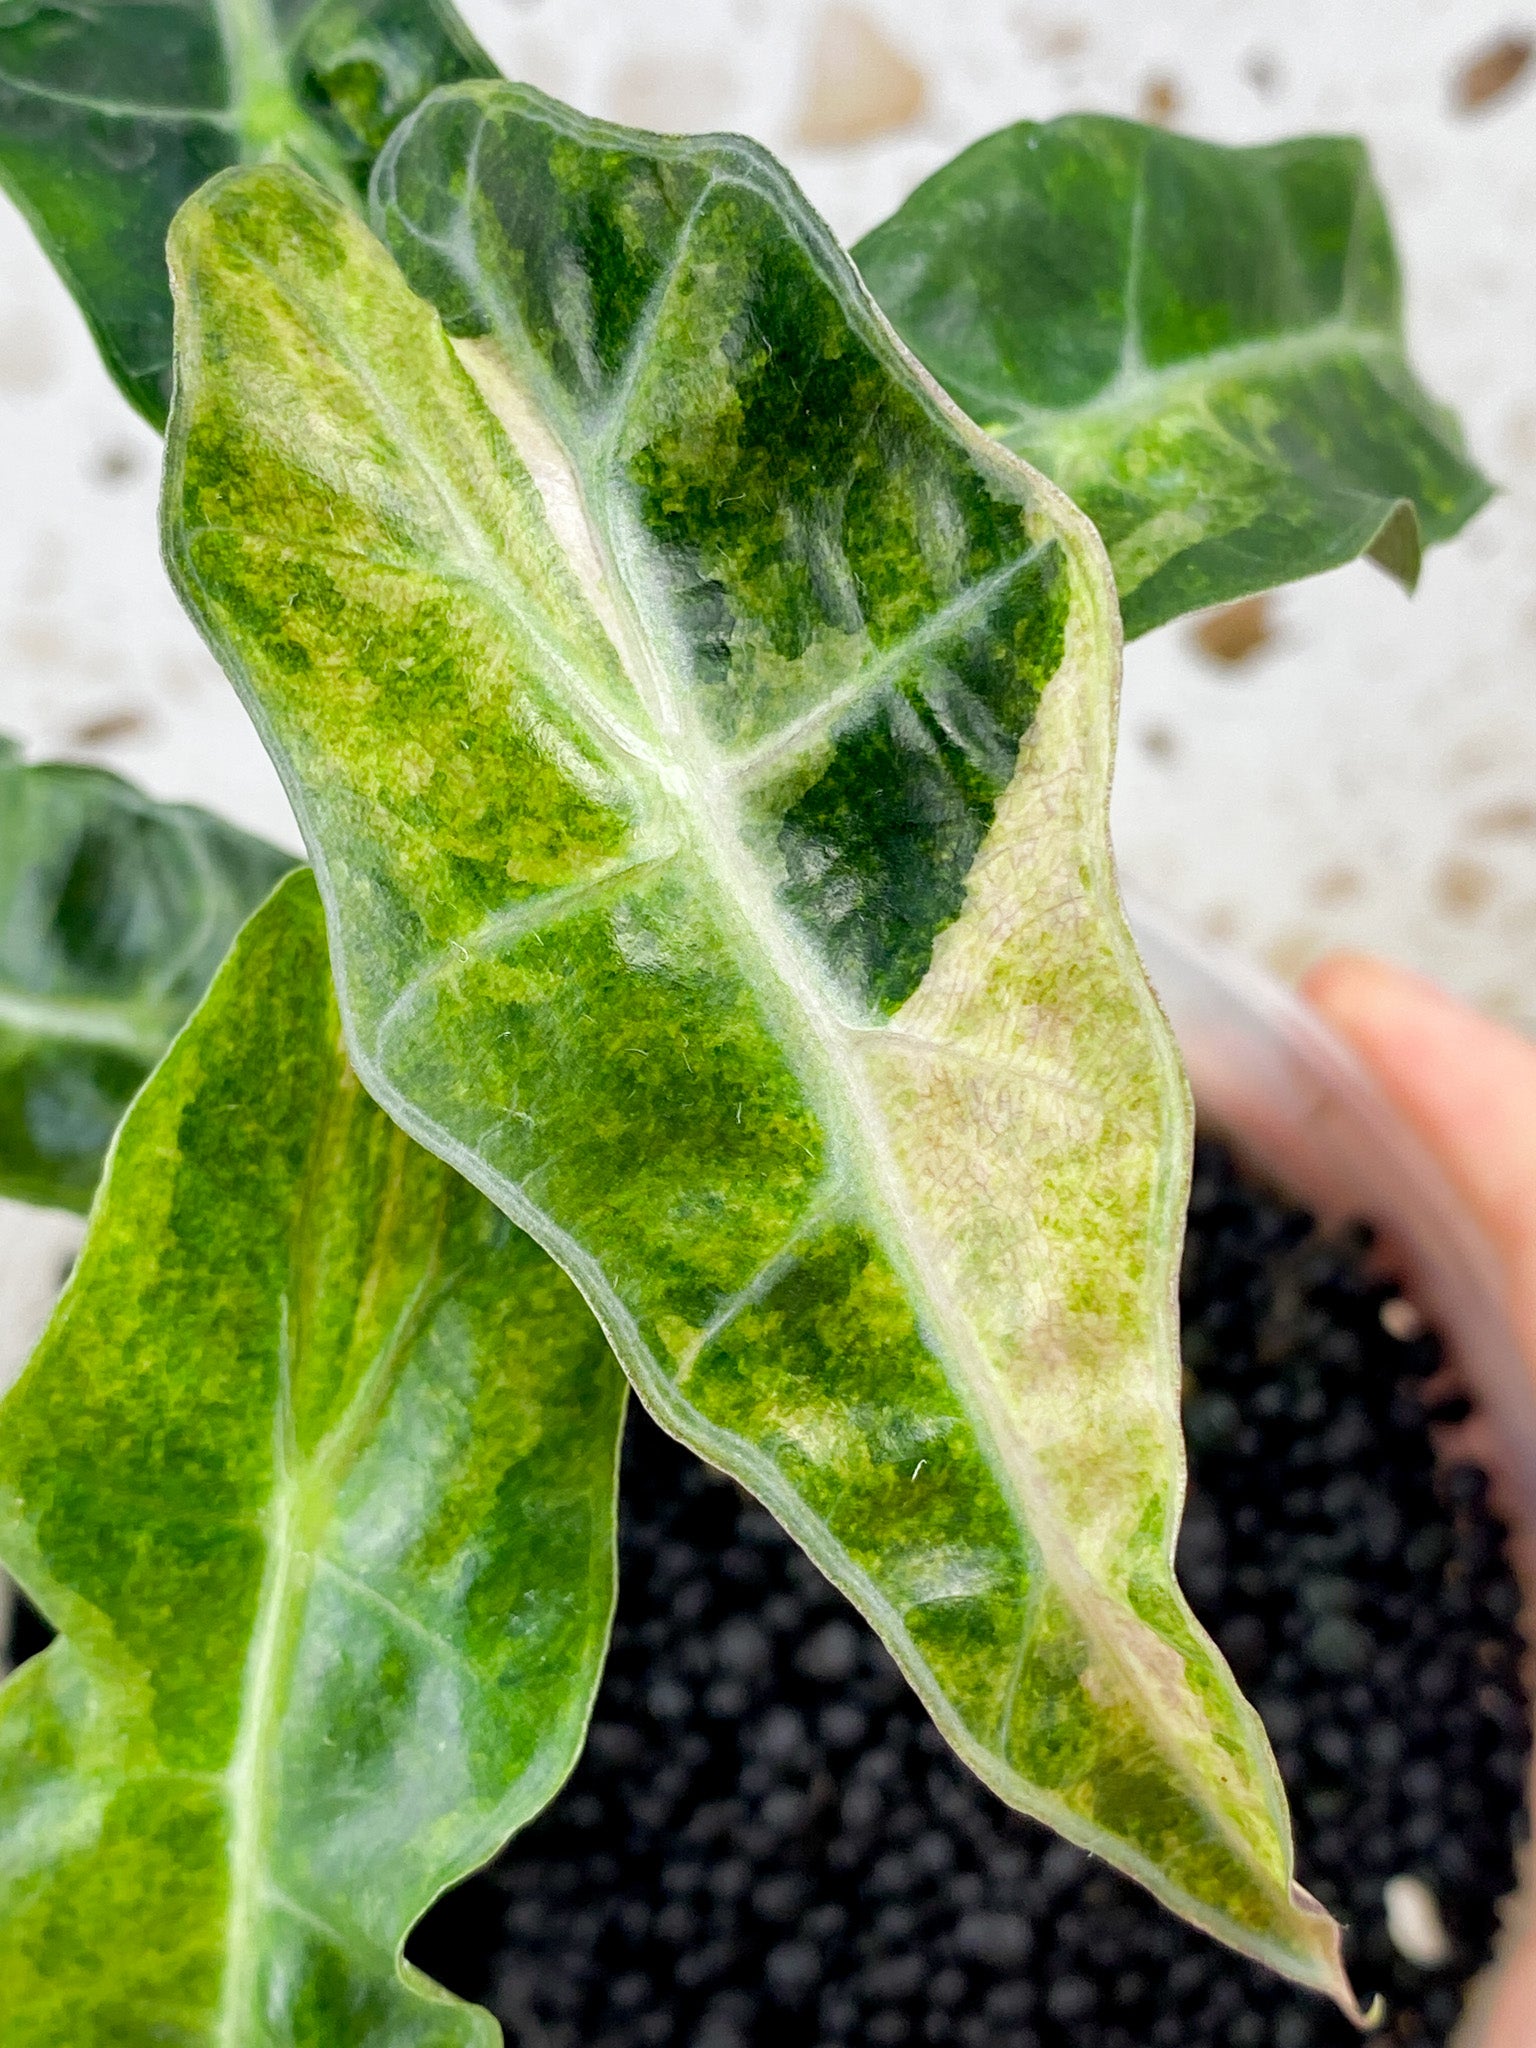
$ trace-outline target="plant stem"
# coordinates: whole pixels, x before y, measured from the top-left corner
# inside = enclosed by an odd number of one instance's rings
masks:
[[[215,9],[229,77],[230,107],[246,162],[291,161],[307,171],[355,209],[358,195],[339,149],[318,121],[305,111],[293,90],[286,51],[272,12],[271,0],[215,0]]]

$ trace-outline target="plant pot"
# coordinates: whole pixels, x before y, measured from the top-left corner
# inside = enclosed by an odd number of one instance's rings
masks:
[[[1324,1223],[1364,1222],[1372,1229],[1372,1262],[1396,1280],[1442,1341],[1448,1372],[1475,1404],[1468,1423],[1441,1432],[1444,1453],[1482,1465],[1491,1477],[1494,1503],[1511,1528],[1510,1552],[1527,1594],[1526,1639],[1531,1641],[1529,1590],[1536,1585],[1536,1380],[1516,1341],[1505,1307],[1499,1265],[1485,1236],[1426,1148],[1349,1048],[1290,990],[1245,962],[1204,949],[1147,905],[1133,901],[1130,917],[1144,962],[1177,1037],[1203,1129],[1222,1137],[1251,1170],[1308,1206]],[[1529,2048],[1536,2039],[1536,1961],[1515,1955],[1530,1920],[1532,1875],[1527,1868],[1521,1892],[1505,1909],[1499,1956],[1473,1990],[1457,2039],[1457,2048]]]

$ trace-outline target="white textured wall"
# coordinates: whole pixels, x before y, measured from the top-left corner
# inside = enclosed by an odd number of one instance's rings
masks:
[[[746,129],[784,156],[835,227],[850,240],[884,216],[914,183],[968,141],[1007,121],[1083,108],[1132,114],[1158,108],[1190,132],[1237,143],[1320,129],[1366,136],[1399,229],[1416,357],[1432,388],[1462,410],[1476,455],[1504,491],[1461,540],[1432,555],[1413,601],[1365,564],[1283,593],[1270,605],[1270,641],[1237,667],[1212,665],[1185,624],[1154,635],[1129,654],[1115,826],[1123,867],[1143,889],[1199,925],[1292,973],[1331,944],[1369,945],[1429,970],[1493,1009],[1536,1025],[1536,68],[1474,115],[1456,110],[1451,84],[1471,55],[1536,18],[1491,0],[1159,0],[863,0],[856,15],[820,0],[460,0],[474,28],[504,68],[595,112],[657,127]],[[0,724],[41,754],[98,761],[296,845],[281,793],[232,696],[179,612],[155,557],[156,443],[106,383],[78,318],[15,214],[0,214]],[[24,1346],[32,1310],[63,1237],[0,1207],[0,1366]]]

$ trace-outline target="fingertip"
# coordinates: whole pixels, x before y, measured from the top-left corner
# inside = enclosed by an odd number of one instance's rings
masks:
[[[1339,954],[1320,962],[1302,984],[1305,997],[1371,1071],[1377,1083],[1428,1144],[1496,1242],[1523,1262],[1536,1250],[1536,1046],[1507,1027],[1485,1017],[1421,975],[1363,955]]]
[[[1347,994],[1357,985],[1369,982],[1378,972],[1383,964],[1371,956],[1342,948],[1325,956],[1311,967],[1301,978],[1300,987],[1307,999],[1314,1002],[1336,990]]]
[[[1416,1097],[1427,1091],[1457,1098],[1497,1075],[1501,1085],[1525,1092],[1536,1069],[1536,1052],[1513,1032],[1478,1013],[1425,976],[1364,954],[1338,953],[1320,962],[1302,982],[1303,997],[1373,1069],[1391,1093],[1403,1090]]]
[[[1459,1008],[1454,999],[1427,977],[1363,953],[1340,951],[1326,956],[1305,974],[1300,985],[1303,998],[1340,1028],[1400,1012],[1405,1003],[1412,1007],[1429,1006],[1439,1010]]]

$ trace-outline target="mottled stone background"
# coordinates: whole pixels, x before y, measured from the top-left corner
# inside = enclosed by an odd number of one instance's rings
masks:
[[[743,128],[783,155],[837,230],[851,240],[886,215],[914,183],[970,140],[1012,119],[1087,109],[1138,115],[1231,143],[1324,129],[1366,136],[1399,233],[1414,354],[1429,384],[1465,418],[1474,453],[1503,491],[1463,538],[1432,555],[1412,601],[1369,565],[1356,565],[1224,618],[1164,628],[1129,652],[1115,818],[1120,859],[1131,881],[1194,926],[1292,975],[1332,945],[1367,945],[1430,971],[1494,1012],[1536,1027],[1536,57],[1536,11],[1475,0],[1037,0],[488,0],[459,2],[501,67],[601,115],[658,128]],[[74,310],[14,211],[0,202],[0,724],[38,755],[97,761],[297,846],[282,793],[232,695],[177,607],[156,560],[157,443],[109,386]],[[0,1368],[25,1348],[75,1226],[0,1205]]]

